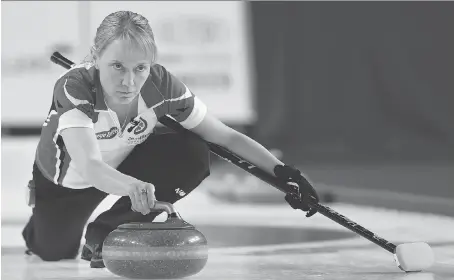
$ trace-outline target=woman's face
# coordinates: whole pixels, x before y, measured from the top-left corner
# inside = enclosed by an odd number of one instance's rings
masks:
[[[152,55],[135,46],[126,40],[115,40],[105,48],[101,55],[95,59],[96,64],[99,70],[100,81],[106,98],[110,103],[119,104],[128,104],[139,94],[143,85],[149,76],[152,58]]]

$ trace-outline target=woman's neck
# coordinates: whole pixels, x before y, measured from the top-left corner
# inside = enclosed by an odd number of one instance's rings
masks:
[[[112,110],[115,111],[124,112],[128,111],[131,107],[132,106],[137,103],[137,97],[134,98],[130,103],[124,104],[119,103],[115,102],[112,102],[112,100],[105,96],[105,102],[108,107]]]

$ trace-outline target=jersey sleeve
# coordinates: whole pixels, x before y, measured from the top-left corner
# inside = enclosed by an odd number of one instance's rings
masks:
[[[74,127],[82,127],[93,128],[95,114],[94,109],[94,100],[93,95],[90,91],[90,87],[84,84],[85,83],[76,77],[68,76],[61,78],[56,84],[54,90],[54,105],[58,118],[58,122],[57,133],[64,129]]]
[[[188,87],[175,76],[169,72],[163,67],[161,67],[161,73],[162,80],[161,87],[161,91],[165,95],[168,108],[168,113],[185,128],[190,129],[196,127],[204,118],[207,112],[207,106],[196,96],[192,93]]]

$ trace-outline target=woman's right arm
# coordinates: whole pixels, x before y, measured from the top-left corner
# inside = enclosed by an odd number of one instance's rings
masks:
[[[92,90],[91,84],[87,82],[81,73],[82,70],[74,68],[64,75],[57,81],[54,90],[54,100],[52,108],[57,112],[51,118],[56,126],[57,131],[62,137],[67,150],[83,178],[96,188],[107,193],[117,195],[130,197],[133,210],[146,214],[153,208],[155,203],[154,186],[150,183],[144,182],[120,172],[110,166],[103,161],[102,157],[93,127],[95,122],[92,116],[95,116],[94,107],[96,100],[95,95]],[[147,191],[147,194],[142,193],[143,189]]]
[[[103,161],[93,129],[84,127],[74,127],[64,129],[60,132],[68,152],[80,172],[82,177],[95,187],[107,193],[122,196],[130,196],[134,210],[147,214],[150,208],[154,207],[155,200],[154,193],[154,186],[149,183],[143,182],[135,178],[122,173],[111,167]],[[146,197],[141,192],[145,187],[148,192]]]

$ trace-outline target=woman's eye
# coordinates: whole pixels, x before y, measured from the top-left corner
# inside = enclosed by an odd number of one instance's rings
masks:
[[[121,70],[122,69],[122,65],[118,63],[114,63],[116,64],[113,64],[113,68],[117,70]]]
[[[147,68],[145,66],[141,65],[142,66],[138,66],[136,69],[140,72],[142,72],[146,70]]]

